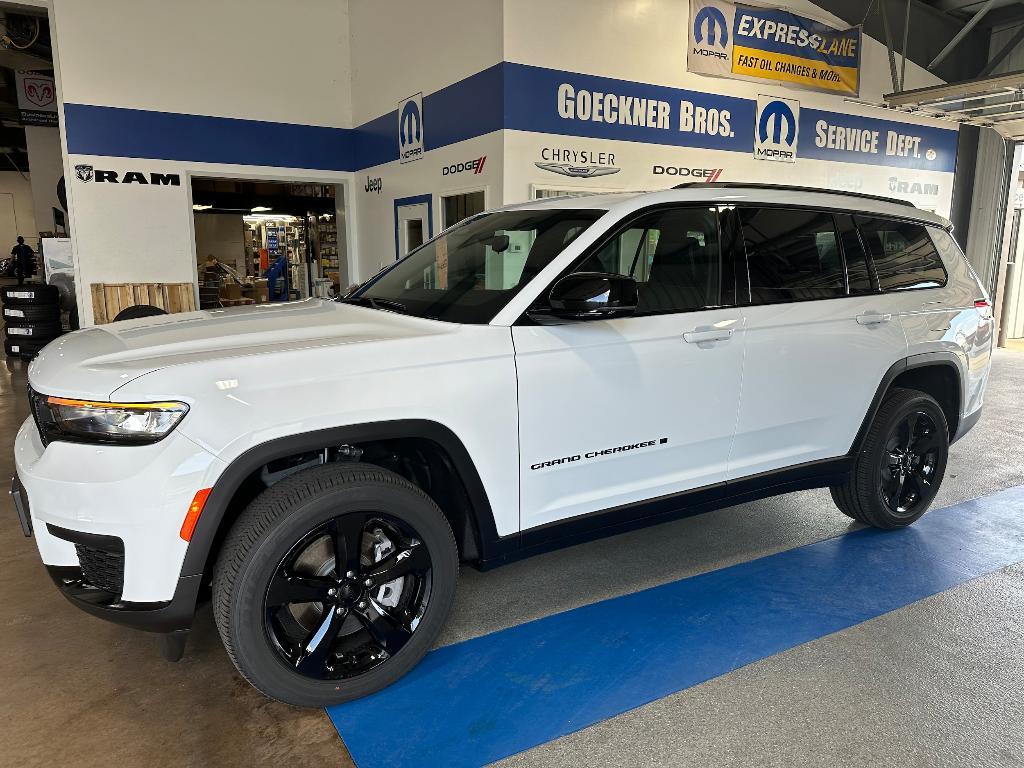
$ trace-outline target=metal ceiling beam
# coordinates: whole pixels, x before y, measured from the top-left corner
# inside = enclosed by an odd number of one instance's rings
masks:
[[[983,78],[990,75],[1024,39],[1024,25],[1022,25],[1002,48],[996,53],[985,67],[979,74],[979,78]]]
[[[1000,91],[1024,89],[1024,71],[1020,70],[980,80],[973,79],[951,84],[925,87],[886,95],[885,100],[890,106],[933,105],[940,103],[951,103],[977,97],[991,96]]]
[[[927,69],[932,70],[947,57],[982,19],[989,10],[993,7],[997,0],[987,0],[955,36],[929,64]]]

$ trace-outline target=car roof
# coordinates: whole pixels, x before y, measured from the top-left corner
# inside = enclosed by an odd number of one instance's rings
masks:
[[[678,202],[703,204],[732,205],[740,203],[778,206],[808,207],[895,217],[950,228],[950,222],[943,217],[902,200],[857,193],[778,185],[731,183],[701,183],[685,184],[668,190],[570,194],[506,206],[504,210],[589,209],[612,211],[616,210],[624,214],[647,206]]]

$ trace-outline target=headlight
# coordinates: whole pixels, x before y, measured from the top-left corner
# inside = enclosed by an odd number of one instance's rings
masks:
[[[49,432],[50,439],[67,439],[88,442],[135,444],[156,442],[168,434],[188,412],[188,405],[180,402],[126,403],[91,401],[48,396],[40,397],[36,411],[39,418],[41,431]]]

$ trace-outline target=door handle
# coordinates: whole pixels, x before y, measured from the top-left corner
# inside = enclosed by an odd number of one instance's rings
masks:
[[[720,341],[728,340],[733,334],[733,329],[707,328],[698,328],[683,334],[684,341],[688,343],[698,343]]]
[[[888,322],[892,319],[892,315],[888,313],[866,312],[861,314],[856,317],[857,322],[862,325],[874,325]]]

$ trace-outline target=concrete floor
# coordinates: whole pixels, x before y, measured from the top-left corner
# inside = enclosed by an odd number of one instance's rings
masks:
[[[770,658],[504,761],[509,766],[616,765],[939,765],[1024,765],[1024,566],[1015,566],[833,635]],[[233,766],[237,765],[346,766],[351,762],[325,714],[296,710],[265,700],[238,678],[220,647],[208,606],[200,611],[185,660],[174,666],[160,660],[153,638],[100,622],[73,609],[55,592],[41,565],[32,540],[23,538],[8,500],[0,510],[0,599],[8,608],[0,630],[0,765],[120,765]],[[450,643],[566,609],[842,534],[853,527],[832,505],[827,492],[813,491],[757,502],[553,553],[485,573],[463,570],[456,608],[441,643]],[[1024,483],[1024,354],[998,351],[984,417],[976,429],[954,447],[937,505],[943,506]],[[26,414],[24,365],[13,361],[0,371],[0,475],[10,475],[12,434]]]

